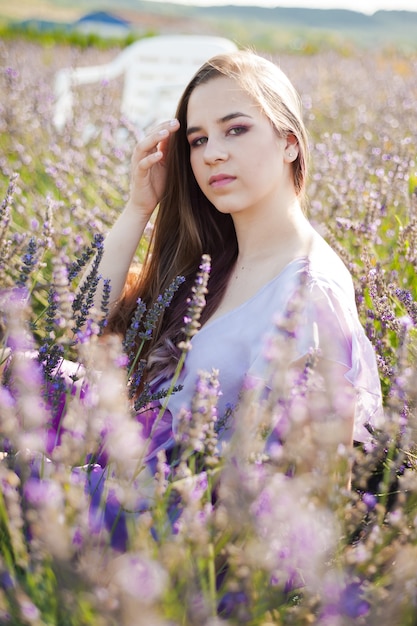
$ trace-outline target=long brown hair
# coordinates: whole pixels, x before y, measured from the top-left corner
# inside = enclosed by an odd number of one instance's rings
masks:
[[[202,325],[214,313],[221,301],[238,254],[238,243],[231,215],[220,213],[201,191],[196,181],[190,165],[190,147],[186,136],[188,102],[193,91],[199,85],[221,76],[232,78],[255,100],[281,136],[294,135],[299,143],[299,154],[293,165],[294,186],[298,196],[302,195],[306,179],[308,144],[307,135],[303,123],[299,96],[286,76],[275,64],[249,51],[240,51],[214,57],[201,67],[185,89],[177,108],[176,117],[180,123],[180,129],[171,137],[166,160],[166,190],[160,202],[147,254],[139,277],[124,293],[109,322],[109,330],[125,334],[136,306],[138,296],[149,308],[178,275],[186,279],[177,292],[154,332],[152,340],[146,344],[142,357],[148,359],[148,380],[158,375],[172,375],[179,353],[176,346],[181,337],[188,296],[203,253],[211,255],[212,267],[206,305],[201,318]]]

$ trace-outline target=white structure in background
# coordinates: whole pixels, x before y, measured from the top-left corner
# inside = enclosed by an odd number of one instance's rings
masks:
[[[123,74],[124,82],[121,103],[121,115],[141,129],[158,120],[168,119],[174,115],[178,101],[183,89],[199,67],[212,56],[238,49],[232,41],[221,37],[186,35],[168,35],[141,39],[123,50],[114,60],[107,64],[96,66],[62,69],[56,74],[55,85],[56,102],[53,121],[56,128],[61,131],[72,118],[73,100],[73,87],[95,82],[109,81]]]
[[[130,22],[107,12],[101,11],[90,13],[84,16],[72,25],[72,29],[84,34],[96,34],[103,38],[122,38],[127,36],[132,30]]]

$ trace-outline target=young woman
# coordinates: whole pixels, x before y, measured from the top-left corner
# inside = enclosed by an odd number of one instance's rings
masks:
[[[111,281],[112,313],[108,329],[125,334],[139,296],[149,307],[178,274],[186,278],[160,323],[147,350],[148,368],[145,373],[154,391],[168,387],[177,363],[188,298],[203,253],[211,255],[212,265],[206,304],[201,320],[202,327],[194,337],[179,381],[184,387],[169,398],[168,408],[155,436],[154,451],[172,446],[180,409],[190,405],[199,371],[218,370],[222,394],[219,403],[219,417],[231,415],[221,438],[227,439],[233,428],[233,416],[246,376],[264,379],[267,366],[265,338],[273,333],[276,314],[284,318],[303,282],[301,320],[295,332],[295,353],[288,357],[288,367],[302,369],[306,357],[313,348],[320,355],[318,367],[327,372],[329,382],[341,391],[339,407],[344,426],[340,433],[340,442],[362,441],[369,435],[363,424],[372,424],[380,409],[380,388],[374,353],[358,319],[351,277],[341,260],[314,229],[303,211],[303,196],[307,174],[308,142],[298,95],[287,77],[272,63],[251,52],[243,51],[213,58],[200,69],[184,91],[175,118],[154,128],[138,144],[133,155],[130,199],[106,240],[99,273]],[[158,207],[150,249],[136,284],[125,289],[128,273],[142,233],[156,207]]]

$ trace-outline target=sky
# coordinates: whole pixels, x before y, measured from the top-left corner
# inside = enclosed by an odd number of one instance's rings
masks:
[[[159,1],[171,1],[177,4],[202,5],[251,5],[271,7],[285,7],[318,8],[325,9],[347,9],[364,13],[371,14],[378,10],[400,10],[417,11],[417,0],[153,0],[154,2]]]

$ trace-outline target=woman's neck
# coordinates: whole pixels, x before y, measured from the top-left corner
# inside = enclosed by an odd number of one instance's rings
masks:
[[[315,231],[305,216],[297,199],[283,210],[270,211],[266,214],[259,214],[252,217],[245,214],[237,214],[233,216],[238,243],[239,254],[237,264],[243,264],[256,263],[279,256],[293,258],[307,254]]]

